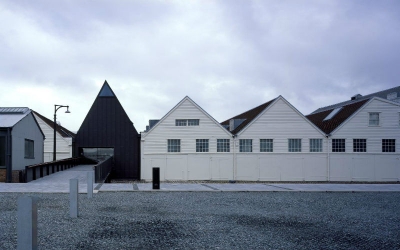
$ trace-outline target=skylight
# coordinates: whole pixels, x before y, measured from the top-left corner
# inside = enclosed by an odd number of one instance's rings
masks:
[[[343,108],[341,107],[337,108],[336,108],[322,121],[326,121],[331,119]]]

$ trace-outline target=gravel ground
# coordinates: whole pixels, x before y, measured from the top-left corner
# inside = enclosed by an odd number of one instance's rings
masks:
[[[109,192],[95,194],[94,199],[88,199],[85,194],[79,195],[79,218],[69,218],[69,194],[28,194],[38,198],[38,239],[39,249],[400,249],[400,193],[366,193],[266,192]],[[18,197],[24,194],[0,193],[0,249],[16,249],[17,239],[16,228],[17,220],[16,213]]]

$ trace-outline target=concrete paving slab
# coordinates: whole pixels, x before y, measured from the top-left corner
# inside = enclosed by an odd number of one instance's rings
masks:
[[[116,184],[112,183],[105,183],[103,184],[102,184],[99,190],[100,192],[107,191],[133,191],[133,185],[129,183],[125,184],[126,183],[120,183]]]
[[[214,190],[210,188],[200,184],[177,183],[160,183],[160,192],[161,191],[214,191]],[[152,191],[152,183],[140,183],[138,184],[137,184],[139,191]],[[159,190],[155,190],[155,191],[159,191]]]
[[[218,190],[223,191],[288,191],[284,189],[283,188],[262,184],[244,184],[240,183],[236,184],[210,184],[208,183],[207,185]]]
[[[319,192],[323,191],[332,192],[394,192],[392,191],[400,192],[400,184],[273,184],[274,186],[282,188],[290,189],[294,191],[315,191]]]

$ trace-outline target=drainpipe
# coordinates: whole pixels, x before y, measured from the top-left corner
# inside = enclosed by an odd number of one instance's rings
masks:
[[[11,159],[12,153],[12,143],[11,138],[12,140],[11,133],[12,128],[7,128],[6,147],[6,181],[7,183],[11,183],[12,181],[12,157]]]
[[[330,181],[330,146],[329,148],[330,142],[330,134],[329,134],[327,135],[326,136],[328,145],[327,146],[327,151],[328,149],[327,156],[327,181]]]
[[[233,141],[233,179],[235,182],[237,173],[236,153],[236,135],[232,135]]]

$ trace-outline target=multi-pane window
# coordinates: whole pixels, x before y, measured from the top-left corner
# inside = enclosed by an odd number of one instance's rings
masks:
[[[301,139],[288,139],[288,151],[291,152],[301,152]]]
[[[178,126],[186,126],[187,124],[187,120],[181,119],[176,119],[175,121],[175,125]]]
[[[230,152],[230,139],[217,139],[217,152]]]
[[[0,136],[0,168],[5,167],[6,151],[6,142],[5,138],[7,137],[3,136]]]
[[[332,152],[345,152],[345,139],[332,139]]]
[[[310,139],[310,152],[322,152],[322,141],[324,140],[320,139]]]
[[[199,126],[199,119],[188,119],[188,126]]]
[[[260,152],[273,152],[273,139],[260,139]]]
[[[366,139],[353,139],[353,152],[366,152],[367,146]]]
[[[180,139],[168,139],[168,152],[180,152],[181,150],[180,143]]]
[[[209,140],[207,139],[196,139],[196,152],[209,152]]]
[[[396,152],[395,147],[395,139],[382,139],[382,152]]]
[[[252,152],[252,139],[240,139],[239,142],[239,151],[242,152]]]
[[[380,125],[379,120],[379,113],[375,112],[371,112],[370,114],[369,112],[369,126],[378,126]]]
[[[33,159],[34,157],[34,142],[33,140],[25,139],[25,158],[28,158]]]
[[[199,126],[199,119],[176,119],[175,122],[175,126]]]

